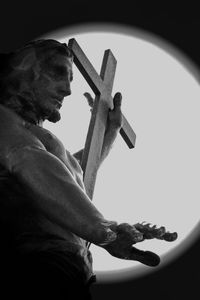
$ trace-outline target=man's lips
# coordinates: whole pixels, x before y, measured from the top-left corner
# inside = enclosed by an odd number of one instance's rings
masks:
[[[63,99],[65,98],[61,97],[63,98],[55,98],[54,96],[53,100],[58,107],[61,108],[61,107],[63,103]]]

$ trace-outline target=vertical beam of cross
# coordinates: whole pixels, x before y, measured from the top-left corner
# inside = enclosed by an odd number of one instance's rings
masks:
[[[102,94],[96,95],[90,123],[83,154],[82,167],[84,171],[84,183],[88,196],[92,199],[98,169],[101,158],[101,154],[103,143],[106,127],[108,114],[108,110],[112,107],[112,103],[110,97],[112,90],[114,79],[116,67],[116,61],[114,57],[110,51],[106,51],[104,55],[100,76],[104,81],[104,83],[107,88],[100,93]]]
[[[111,95],[112,91],[117,61],[110,50],[105,51],[101,69],[100,77],[78,44],[75,39],[70,39],[68,44],[74,55],[74,62],[90,86],[96,96],[95,97],[94,105],[88,131],[83,155],[82,166],[84,173],[84,183],[87,193],[91,200],[92,200],[96,178],[97,173],[100,161],[104,137],[107,121],[109,108],[113,108],[113,103]],[[129,148],[134,148],[136,136],[133,130],[124,116],[123,117],[123,126],[120,131],[122,136]]]

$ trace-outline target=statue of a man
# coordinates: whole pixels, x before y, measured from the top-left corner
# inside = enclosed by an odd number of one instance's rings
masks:
[[[170,241],[176,239],[176,233],[166,233],[165,228],[151,227],[147,224],[138,224],[132,225],[125,223],[121,224],[105,219],[88,197],[85,192],[80,164],[82,152],[78,152],[74,155],[70,154],[59,139],[43,127],[44,120],[55,122],[59,121],[60,117],[59,111],[63,102],[71,93],[70,84],[73,78],[72,66],[73,57],[66,44],[53,40],[39,40],[29,43],[16,51],[1,56],[0,67],[0,213],[1,251],[0,264],[4,269],[4,286],[14,290],[15,296],[21,299],[31,299],[35,297],[49,299],[62,299],[72,292],[76,296],[80,294],[83,299],[90,299],[88,287],[94,276],[92,268],[92,256],[85,243],[90,242],[105,249],[112,255],[122,259],[136,260],[153,267],[159,263],[159,257],[152,252],[139,250],[131,245],[149,238],[156,238]],[[114,98],[114,108],[110,113],[102,153],[102,160],[106,157],[122,125],[121,104],[121,94],[117,93]]]

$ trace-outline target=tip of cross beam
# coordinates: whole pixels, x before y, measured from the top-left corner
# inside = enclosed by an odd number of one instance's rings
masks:
[[[116,63],[117,61],[113,53],[110,49],[108,49],[104,51],[104,55],[108,56],[108,55],[112,56]]]
[[[122,115],[123,117],[123,125],[121,129],[120,128],[120,133],[122,137],[130,149],[135,148],[136,139],[136,135],[132,128],[128,122],[124,115]]]
[[[71,38],[70,40],[69,38],[68,45],[70,48],[71,48],[74,43],[77,43],[75,39],[76,38]]]

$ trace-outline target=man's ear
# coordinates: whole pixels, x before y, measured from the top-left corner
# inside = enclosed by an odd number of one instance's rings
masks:
[[[36,56],[35,50],[32,48],[28,48],[14,54],[13,58],[11,60],[11,66],[14,70],[19,71],[26,72],[24,71],[32,70],[34,73],[36,78],[37,76],[38,78],[40,69],[38,60]]]

